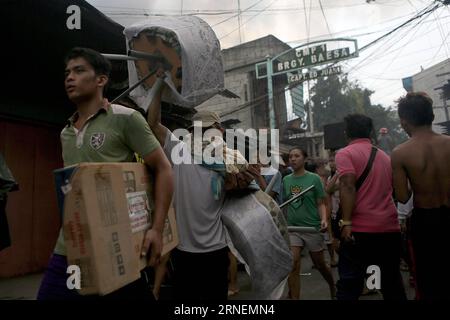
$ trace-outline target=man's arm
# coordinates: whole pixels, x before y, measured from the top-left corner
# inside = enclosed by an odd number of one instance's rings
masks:
[[[278,170],[277,173],[274,175],[273,179],[275,179],[275,181],[272,188],[272,191],[269,192],[269,195],[275,200],[277,200],[278,196],[282,193],[281,186],[282,188],[282,177],[280,172]]]
[[[406,171],[403,165],[402,160],[401,152],[397,149],[393,151],[391,157],[391,161],[393,177],[393,183],[395,194],[396,199],[400,202],[404,204],[408,201],[411,195],[411,191],[408,186],[408,179]]]
[[[247,171],[253,175],[254,177],[254,179],[261,189],[263,192],[267,188],[267,184],[264,178],[261,173],[261,165],[257,164],[250,164],[248,167]]]
[[[342,220],[347,221],[351,221],[352,217],[352,213],[355,205],[356,199],[356,190],[355,186],[356,180],[356,175],[348,173],[350,174],[345,174],[340,177],[340,204],[342,212]],[[351,235],[351,226],[344,226],[342,229],[342,238],[350,241]]]
[[[315,179],[314,184],[315,188],[313,191],[315,196],[318,212],[321,219],[321,227],[320,229],[323,233],[328,227],[327,211],[326,204],[326,194],[324,188],[324,186],[322,180],[318,175],[314,175]]]
[[[166,137],[169,131],[166,127],[161,124],[161,98],[163,90],[165,86],[164,82],[156,93],[148,109],[147,121],[150,127],[158,140],[162,146],[164,146]]]
[[[338,181],[338,173],[336,173],[328,183],[327,183],[325,191],[329,194],[333,194],[334,192],[338,190],[337,179]]]
[[[155,204],[152,227],[146,234],[142,250],[142,255],[146,255],[150,246],[151,248],[150,265],[154,266],[159,263],[159,261],[163,245],[162,240],[162,234],[167,213],[171,202],[174,189],[172,171],[171,165],[160,147],[159,147],[143,158],[145,162],[151,169],[155,177],[155,198]]]

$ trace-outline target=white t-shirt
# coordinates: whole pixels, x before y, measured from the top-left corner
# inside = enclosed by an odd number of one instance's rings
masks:
[[[224,227],[221,220],[220,211],[224,201],[224,191],[218,200],[215,199],[211,184],[212,178],[219,174],[208,169],[199,164],[188,164],[190,159],[192,163],[191,154],[185,154],[181,151],[186,144],[170,132],[167,133],[164,148],[164,152],[171,163],[173,167],[175,191],[173,204],[176,214],[179,237],[179,242],[178,249],[184,251],[197,253],[208,252],[218,250],[227,246]],[[177,158],[185,160],[180,164],[174,163],[172,156],[172,150],[181,156]]]

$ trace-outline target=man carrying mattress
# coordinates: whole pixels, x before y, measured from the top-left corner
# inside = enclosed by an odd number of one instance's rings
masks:
[[[173,167],[175,187],[175,191],[173,204],[176,214],[179,238],[179,246],[172,251],[172,260],[174,267],[174,279],[175,295],[177,299],[181,300],[209,301],[226,300],[228,292],[228,269],[229,261],[225,230],[220,214],[225,198],[225,190],[246,188],[254,178],[247,170],[223,164],[207,164],[202,158],[203,151],[206,146],[207,141],[201,141],[199,146],[188,147],[185,141],[181,141],[161,123],[161,98],[164,86],[162,86],[156,94],[149,108],[148,115],[149,124],[163,148]],[[221,139],[224,131],[220,124],[220,119],[216,113],[206,111],[197,113],[193,119],[195,127],[190,128],[201,131],[202,135],[209,129],[216,129],[215,140],[226,151],[224,157],[240,157],[240,154],[227,148]],[[234,174],[228,174],[231,169]],[[194,159],[201,160],[194,163]]]

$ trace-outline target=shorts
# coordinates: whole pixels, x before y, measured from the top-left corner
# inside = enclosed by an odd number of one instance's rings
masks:
[[[289,238],[291,247],[303,247],[307,246],[310,252],[319,252],[325,249],[324,243],[324,239],[322,233],[307,233],[289,232]]]

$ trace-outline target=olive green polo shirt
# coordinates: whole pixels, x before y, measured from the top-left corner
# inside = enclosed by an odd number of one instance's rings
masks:
[[[70,118],[66,127],[62,130],[60,138],[61,138],[63,162],[65,167],[77,164],[83,162],[129,162],[133,161],[135,152],[143,158],[159,147],[159,143],[150,128],[143,116],[136,110],[119,105],[114,105],[105,104],[99,111],[88,119],[82,128],[78,129],[73,126],[79,116],[77,112]],[[61,228],[54,252],[66,256],[66,252],[62,230]]]

